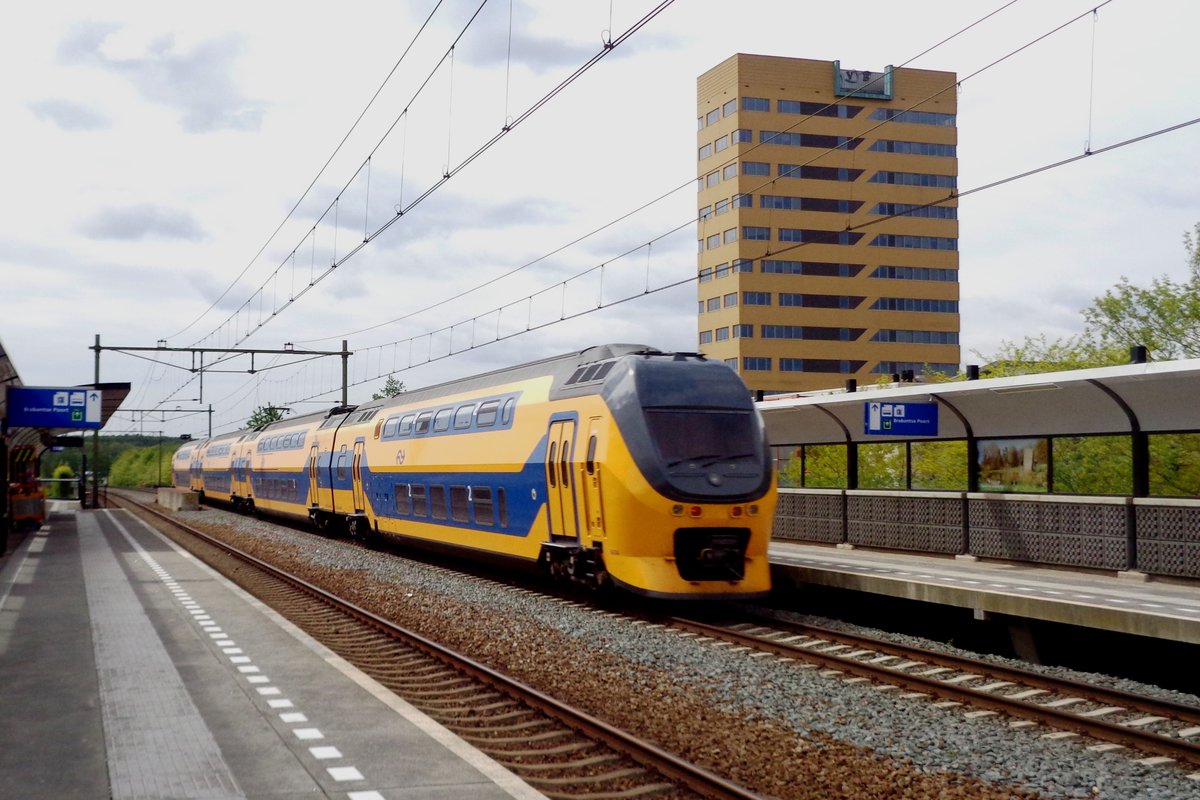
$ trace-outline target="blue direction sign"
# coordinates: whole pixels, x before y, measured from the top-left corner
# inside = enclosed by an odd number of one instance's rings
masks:
[[[79,429],[101,429],[102,391],[94,389],[75,387],[26,387],[8,386],[7,391],[7,415],[10,426]]]
[[[864,433],[868,435],[909,436],[938,436],[938,407],[936,403],[926,403],[886,402],[873,401],[864,403]]]

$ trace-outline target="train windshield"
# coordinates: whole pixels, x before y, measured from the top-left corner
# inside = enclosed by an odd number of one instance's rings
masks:
[[[757,452],[758,439],[752,411],[651,408],[644,411],[649,431],[663,461],[670,465],[689,461],[713,461],[730,458],[754,456]]]

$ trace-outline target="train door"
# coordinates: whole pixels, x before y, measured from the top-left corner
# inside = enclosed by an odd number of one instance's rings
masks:
[[[573,472],[573,455],[576,424],[575,420],[558,420],[551,422],[548,433],[545,467],[547,480],[549,528],[551,538],[567,538],[579,540],[575,494],[575,482]]]
[[[358,512],[365,510],[365,496],[362,477],[362,464],[364,445],[364,440],[357,440],[354,445],[351,468],[353,511]]]
[[[318,471],[319,445],[315,442],[310,449],[308,465],[308,491],[307,502],[310,508],[318,506]]]
[[[593,541],[603,538],[604,532],[603,510],[601,504],[601,469],[597,457],[602,431],[602,418],[592,418],[589,422],[584,465],[580,474],[584,487],[583,495],[584,507],[583,516],[587,532]]]

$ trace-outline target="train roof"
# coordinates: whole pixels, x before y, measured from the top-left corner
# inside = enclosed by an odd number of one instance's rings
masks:
[[[415,390],[407,391],[396,397],[366,402],[356,408],[360,413],[373,409],[415,402],[441,397],[450,394],[480,389],[526,379],[551,375],[562,378],[556,384],[565,382],[580,366],[610,360],[629,355],[672,355],[647,345],[623,343],[610,343],[561,354],[522,364],[502,368],[477,375],[453,380]]]

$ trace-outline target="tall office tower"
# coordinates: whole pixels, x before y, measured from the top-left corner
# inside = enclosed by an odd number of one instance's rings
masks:
[[[882,72],[843,69],[839,62],[738,54],[698,77],[699,250],[698,331],[700,350],[735,367],[752,390],[773,393],[839,387],[852,377],[864,384],[911,370],[918,375],[927,368],[956,374],[959,360],[958,255],[956,125],[955,73],[890,67]]]

